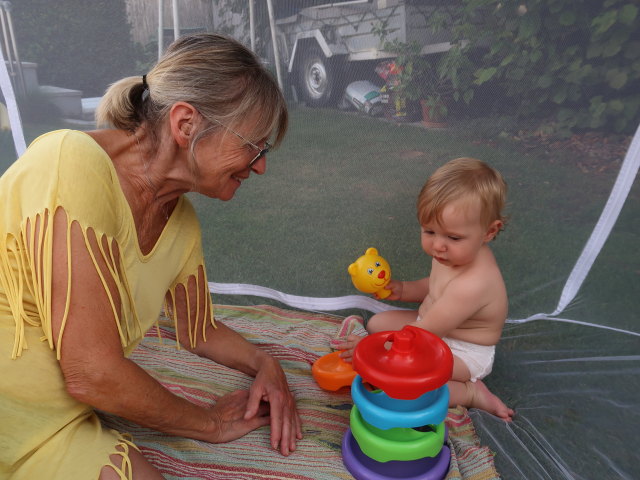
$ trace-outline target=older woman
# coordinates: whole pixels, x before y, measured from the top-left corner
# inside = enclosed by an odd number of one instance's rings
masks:
[[[270,138],[277,146],[285,134],[288,118],[285,102],[274,80],[250,51],[235,41],[219,35],[203,34],[178,39],[148,75],[123,79],[108,88],[97,113],[99,124],[109,128],[85,133],[67,130],[48,133],[38,138],[0,180],[0,372],[0,478],[7,474],[13,479],[162,478],[124,433],[103,429],[94,409],[110,412],[159,431],[211,442],[227,442],[270,423],[272,447],[287,456],[301,437],[300,419],[280,363],[214,319],[207,285],[198,220],[184,193],[192,191],[229,201],[250,173],[264,174]],[[185,349],[256,377],[249,390],[226,394],[213,406],[203,408],[171,393],[127,357],[156,320],[163,304],[175,323],[177,339]]]

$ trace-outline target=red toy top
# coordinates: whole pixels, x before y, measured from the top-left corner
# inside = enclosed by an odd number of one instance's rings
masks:
[[[453,370],[453,357],[449,348],[438,336],[420,328],[408,325],[399,331],[386,331],[370,335],[362,339],[355,348],[353,358],[353,367],[363,380],[380,389],[392,398],[409,400],[414,399],[445,384],[451,378]],[[385,346],[386,342],[391,342],[390,349]]]

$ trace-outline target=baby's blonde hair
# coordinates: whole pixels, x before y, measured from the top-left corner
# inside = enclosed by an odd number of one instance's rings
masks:
[[[417,204],[417,213],[420,224],[425,225],[434,220],[441,224],[444,207],[457,200],[467,200],[473,202],[480,202],[480,220],[482,225],[487,227],[497,219],[504,224],[506,220],[502,213],[506,200],[507,186],[501,174],[485,163],[477,159],[464,157],[452,160],[437,169],[424,185],[418,197]]]

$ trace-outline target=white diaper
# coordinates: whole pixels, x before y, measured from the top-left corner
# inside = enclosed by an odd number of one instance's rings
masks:
[[[444,337],[443,340],[449,347],[454,355],[464,362],[468,368],[471,376],[470,380],[474,382],[485,377],[491,372],[495,354],[495,345],[489,346],[475,344],[468,342]]]

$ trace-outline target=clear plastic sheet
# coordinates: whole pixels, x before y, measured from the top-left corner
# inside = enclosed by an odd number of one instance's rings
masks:
[[[594,479],[640,477],[636,444],[640,422],[640,300],[640,186],[633,168],[627,175],[633,185],[602,249],[566,308],[554,315],[564,288],[610,197],[634,131],[602,137],[585,133],[557,141],[538,129],[540,119],[517,123],[513,117],[483,111],[483,106],[495,105],[498,92],[478,90],[471,106],[452,105],[446,128],[427,128],[418,116],[403,121],[388,114],[373,116],[339,100],[341,90],[353,80],[366,80],[382,87],[386,83],[375,71],[376,61],[326,64],[333,73],[338,96],[332,104],[319,105],[301,92],[300,73],[289,73],[286,61],[292,46],[284,31],[287,25],[315,18],[309,9],[300,18],[300,6],[310,7],[321,2],[275,1],[274,21],[283,34],[279,38],[282,65],[276,70],[267,3],[255,1],[256,50],[280,78],[291,108],[290,129],[282,147],[268,156],[266,175],[252,177],[244,183],[233,200],[226,203],[190,195],[201,220],[210,282],[257,285],[290,295],[323,299],[357,295],[346,270],[348,265],[372,245],[390,262],[394,278],[412,280],[429,274],[429,260],[421,250],[415,208],[416,196],[427,177],[447,160],[468,155],[488,162],[503,174],[509,186],[506,228],[491,245],[503,272],[510,299],[509,322],[498,345],[495,367],[485,383],[517,412],[512,425],[474,409],[471,414],[482,443],[496,452],[495,463],[503,478]],[[229,32],[250,46],[249,4],[208,7],[204,1],[178,1],[183,29]],[[110,51],[110,55],[129,55],[133,61],[118,76],[144,74],[157,53],[157,2],[126,1],[128,20],[136,38],[147,50]],[[91,120],[52,120],[44,97],[32,94],[22,119],[27,143],[43,131],[58,128],[93,129]],[[30,60],[33,33],[19,2],[14,2],[13,23],[23,62]],[[213,293],[215,303],[260,304],[280,301],[256,296]],[[0,132],[0,172],[16,158],[10,131]],[[352,2],[351,10],[362,16],[365,9],[388,4],[398,11],[405,1]],[[165,44],[174,36],[170,2],[164,2]],[[371,316],[367,306],[330,308],[341,316],[352,313]],[[99,55],[82,59],[84,72],[107,61]],[[111,79],[105,79],[91,91],[84,90],[83,97],[98,97]],[[43,85],[55,80],[43,64],[39,79]],[[124,18],[115,19],[114,31],[122,29]],[[416,306],[385,302],[400,309]],[[91,7],[77,15],[93,15]],[[406,2],[415,5],[439,2]]]

